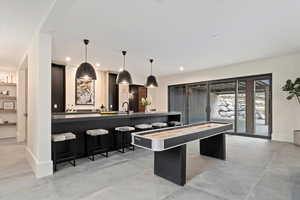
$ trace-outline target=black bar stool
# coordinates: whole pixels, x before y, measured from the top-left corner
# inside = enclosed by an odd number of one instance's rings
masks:
[[[168,124],[163,122],[155,122],[157,123],[152,123],[153,128],[157,128],[156,129],[168,127]]]
[[[118,138],[120,138],[120,145],[118,145],[118,151],[122,153],[125,153],[125,148],[129,148],[127,149],[134,151],[135,149],[134,145],[131,144],[131,140],[132,140],[131,136],[131,132],[135,130],[135,128],[133,127],[128,126],[124,126],[122,127],[118,127],[114,129],[118,132],[117,137],[117,144],[118,144]]]
[[[109,147],[104,145],[103,139],[102,137],[109,134],[108,130],[102,129],[95,129],[93,130],[87,130],[86,135],[87,133],[87,150],[88,158],[93,161],[95,160],[94,156],[98,154],[100,154],[106,157],[108,157],[108,155]],[[91,159],[90,157],[91,155]],[[103,154],[104,153],[106,154]]]
[[[150,124],[137,124],[139,125],[135,125],[135,127],[137,131],[142,131],[151,130],[152,129],[152,125]]]
[[[76,140],[76,135],[72,133],[62,133],[60,134],[53,134],[51,140],[52,138],[52,156],[54,172],[57,171],[57,164],[63,162],[67,161],[75,167],[76,165],[76,156],[77,152],[76,147],[77,149]],[[57,146],[60,145],[66,145],[67,149],[68,149],[67,152],[62,153],[58,153],[57,150]]]
[[[171,121],[167,124],[170,124],[168,125],[172,127],[177,126],[182,126],[182,123],[178,121]]]

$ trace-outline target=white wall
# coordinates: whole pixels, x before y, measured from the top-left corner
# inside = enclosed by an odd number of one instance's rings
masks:
[[[51,150],[51,36],[47,34],[38,33],[34,37],[30,47],[27,53],[28,59],[28,130],[27,145],[26,149],[27,157],[37,177],[41,177],[51,175],[53,171],[52,169]]]
[[[300,128],[300,113],[300,105],[298,105],[296,101],[287,101],[285,92],[281,91],[281,88],[287,79],[294,79],[300,76],[300,53],[292,54],[292,55],[277,57],[261,60],[221,67],[214,68],[192,72],[168,76],[158,77],[159,87],[154,90],[150,91],[150,95],[152,96],[154,107],[161,111],[167,111],[168,107],[168,85],[178,84],[220,79],[231,78],[236,77],[272,73],[273,77],[273,131],[272,140],[293,142],[293,130],[299,128]]]

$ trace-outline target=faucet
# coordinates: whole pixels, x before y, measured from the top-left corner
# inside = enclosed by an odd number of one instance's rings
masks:
[[[124,105],[127,104],[127,110],[124,111],[128,114],[129,114],[129,102],[125,101],[124,103],[123,101],[122,108],[124,108]]]

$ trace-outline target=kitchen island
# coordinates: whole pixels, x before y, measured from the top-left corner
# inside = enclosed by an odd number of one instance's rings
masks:
[[[81,114],[69,114],[58,114],[52,115],[52,134],[62,133],[67,132],[71,132],[75,134],[77,138],[77,151],[78,157],[84,157],[87,155],[86,148],[86,131],[94,129],[105,129],[109,131],[109,134],[103,138],[103,143],[112,151],[116,149],[116,144],[114,135],[116,134],[114,130],[116,127],[125,126],[134,126],[138,124],[150,124],[156,122],[160,122],[181,121],[181,112],[150,112],[148,113],[133,113],[129,114],[125,113],[111,114],[99,114],[95,113],[87,114],[89,113]],[[61,144],[60,151],[64,151],[65,147]]]

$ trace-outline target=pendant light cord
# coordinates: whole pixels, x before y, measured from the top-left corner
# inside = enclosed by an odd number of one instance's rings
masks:
[[[124,54],[123,61],[123,70],[125,70],[125,63],[126,59],[125,61],[125,56]]]
[[[85,47],[85,62],[87,62],[87,44]]]
[[[151,67],[151,76],[152,74],[152,67],[153,59],[150,59]]]
[[[122,51],[123,57],[124,55],[123,60],[123,70],[125,70],[125,62],[126,62],[125,58],[127,51]]]

